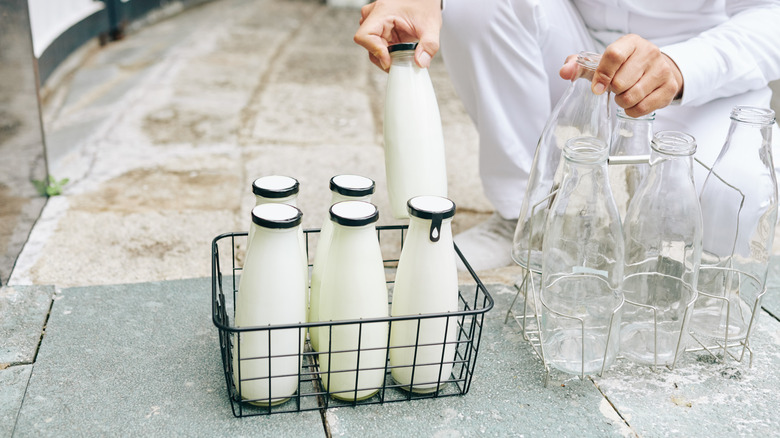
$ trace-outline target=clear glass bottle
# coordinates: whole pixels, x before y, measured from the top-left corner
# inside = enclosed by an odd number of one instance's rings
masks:
[[[574,137],[567,142],[564,148],[563,178],[558,192],[553,201],[547,219],[543,249],[541,289],[541,339],[544,359],[553,367],[565,372],[582,376],[602,371],[614,361],[619,347],[619,329],[623,298],[622,291],[624,245],[619,215],[609,187],[607,168],[608,147],[604,141],[593,137]]]
[[[408,200],[410,223],[399,260],[394,284],[391,316],[402,316],[454,312],[458,311],[458,280],[451,226],[452,219],[455,213],[455,205],[450,199],[434,196],[420,196]],[[457,317],[440,317],[406,321],[394,321],[391,326],[389,359],[392,377],[403,389],[421,393],[435,392],[448,380],[452,369],[458,329]]]
[[[777,220],[778,194],[772,154],[772,128],[775,122],[775,115],[772,109],[741,106],[732,109],[729,130],[724,144],[701,189],[700,200],[704,222],[702,259],[699,277],[699,296],[696,302],[690,328],[697,337],[725,341],[745,340],[752,318],[756,295],[740,288],[740,284],[757,283],[759,291],[764,289]],[[750,276],[755,280],[737,281],[739,276]]]
[[[333,225],[333,234],[322,274],[319,318],[323,321],[337,321],[388,317],[388,296],[383,262],[375,226],[379,213],[373,204],[360,201],[345,201],[334,204],[329,211]],[[325,326],[318,330],[320,352],[319,357],[320,375],[324,388],[336,399],[351,401],[369,398],[378,391],[384,381],[388,338],[388,324],[386,320],[379,322],[365,322]]]
[[[440,115],[437,101],[427,69],[422,69],[414,62],[414,53],[417,43],[404,43],[388,46],[392,61],[387,80],[384,120],[384,143],[387,184],[390,202],[394,217],[400,219],[408,217],[406,206],[407,201],[415,196],[426,195],[447,196],[447,179],[445,153]]]
[[[588,52],[580,52],[577,61],[578,69],[575,77],[553,110],[540,137],[535,154],[513,241],[512,258],[520,265],[534,272],[541,272],[542,247],[544,228],[551,199],[546,199],[560,184],[563,173],[559,169],[562,165],[561,152],[567,140],[579,136],[590,136],[598,138],[608,143],[610,139],[609,93],[595,95],[591,90],[591,81],[602,55]]]
[[[253,226],[256,230],[254,242],[248,252],[242,272],[235,304],[235,326],[241,328],[287,324],[299,324],[305,322],[306,284],[300,273],[304,266],[298,236],[302,214],[297,208],[283,204],[263,204],[252,209]],[[291,328],[240,332],[233,338],[233,371],[234,383],[241,397],[251,403],[265,406],[279,404],[290,398],[297,390],[301,356],[305,339],[305,329]]]
[[[696,295],[697,277],[701,256],[702,218],[696,189],[693,179],[693,155],[697,149],[695,139],[688,134],[672,131],[660,131],[653,139],[648,174],[639,187],[628,208],[624,223],[625,258],[623,289],[625,300],[621,328],[621,354],[628,359],[641,364],[673,366],[684,344],[683,337]]]
[[[609,166],[610,185],[620,214],[624,218],[628,207],[640,184],[649,171],[649,165],[644,161],[651,153],[650,145],[653,139],[653,125],[655,118],[655,112],[636,118],[626,115],[624,108],[618,108],[615,126],[612,133],[610,148],[610,158],[620,157],[628,162]]]
[[[312,270],[309,302],[308,317],[309,322],[319,322],[319,308],[321,281],[323,267],[326,262],[333,231],[333,224],[328,216],[324,221],[319,234]],[[330,181],[331,199],[331,206],[336,203],[349,200],[370,202],[375,189],[375,184],[373,180],[362,176],[356,175],[343,174],[332,177]],[[318,327],[311,327],[310,332],[310,343],[314,351],[319,351],[319,339],[317,335]]]

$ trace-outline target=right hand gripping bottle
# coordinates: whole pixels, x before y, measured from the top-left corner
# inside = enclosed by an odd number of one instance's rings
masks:
[[[320,302],[320,293],[323,267],[326,261],[333,232],[333,224],[329,217],[322,224],[312,269],[308,316],[308,322],[320,322],[319,314]],[[370,202],[375,189],[375,184],[373,180],[362,176],[345,174],[332,177],[330,181],[330,189],[332,193],[331,206],[336,203],[349,200]],[[319,351],[319,340],[317,333],[320,327],[310,327],[310,344],[314,351]]]
[[[388,318],[388,294],[383,263],[375,223],[378,219],[378,210],[373,204],[361,201],[345,201],[334,204],[329,211],[333,225],[333,233],[325,263],[323,267],[320,293],[319,316],[320,321],[336,321],[382,318]],[[319,328],[318,335],[320,376],[323,386],[333,398],[349,401],[362,400],[370,397],[381,388],[385,378],[388,333],[388,323],[386,319],[382,321],[327,325]]]
[[[402,316],[456,312],[458,308],[458,281],[451,227],[452,218],[455,213],[455,205],[450,199],[434,196],[422,196],[409,199],[410,226],[400,256],[394,285],[391,316]],[[438,317],[404,321],[394,321],[391,326],[389,359],[394,379],[403,389],[421,393],[437,391],[449,378],[453,366],[458,328],[458,317]]]
[[[551,199],[546,199],[560,184],[563,173],[559,169],[562,165],[561,152],[567,140],[577,136],[589,136],[598,138],[608,144],[610,137],[609,93],[595,95],[591,90],[591,81],[602,55],[588,52],[580,52],[577,61],[578,70],[574,79],[553,110],[541,134],[534,157],[530,174],[513,241],[512,258],[521,266],[533,272],[541,272],[542,244],[545,224]]]
[[[387,82],[384,121],[384,139],[386,174],[390,203],[394,217],[398,219],[407,218],[406,202],[413,196],[424,195],[447,196],[447,180],[445,154],[440,114],[434,91],[427,69],[422,69],[414,62],[414,53],[417,43],[404,43],[388,46],[392,61]]]
[[[242,272],[235,304],[235,327],[240,328],[288,324],[300,324],[305,322],[306,283],[300,274],[304,267],[298,236],[302,215],[297,208],[283,204],[263,204],[252,209],[252,216],[255,238],[248,252]],[[279,404],[290,398],[297,390],[301,356],[305,339],[305,330],[301,328],[279,329],[264,329],[239,332],[233,337],[232,358],[234,383],[241,397],[251,403],[265,406]]]
[[[568,140],[564,148],[563,179],[547,218],[543,252],[540,298],[541,304],[541,338],[543,357],[553,367],[565,372],[582,376],[603,371],[615,360],[619,345],[619,330],[623,300],[622,291],[624,246],[620,218],[608,183],[607,168],[608,147],[604,141],[593,137],[576,137]]]

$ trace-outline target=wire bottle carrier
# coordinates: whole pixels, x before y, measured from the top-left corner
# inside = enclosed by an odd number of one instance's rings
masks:
[[[672,362],[667,368],[673,369],[679,359],[680,352],[708,352],[717,362],[730,358],[737,362],[742,362],[747,352],[749,367],[752,366],[753,352],[749,341],[761,309],[761,301],[767,290],[760,280],[749,273],[736,269],[725,267],[709,267],[701,266],[700,271],[700,281],[696,291],[687,299],[683,320],[689,320],[697,296],[705,296],[720,303],[725,310],[725,325],[722,336],[701,337],[690,331],[680,333],[677,342],[676,353]],[[540,299],[541,279],[541,271],[524,267],[522,276],[515,284],[516,294],[506,314],[504,322],[514,319],[520,327],[523,338],[531,345],[534,352],[540,359],[545,371],[543,384],[547,387],[552,369],[546,357],[541,338],[541,307],[546,304]],[[609,156],[608,165],[649,164],[649,156],[645,155],[637,156]],[[548,209],[552,199],[557,194],[557,189],[532,206],[531,216],[541,209]],[[741,336],[735,339],[730,334],[730,328],[737,320],[744,328]],[[723,184],[736,191],[744,200],[744,194],[737,188],[715,175]],[[660,330],[656,322],[653,336],[657,341]],[[514,308],[522,295],[522,308],[516,312]],[[709,172],[711,168],[697,159],[693,159]],[[577,377],[584,379],[586,374],[583,370]],[[584,356],[586,347],[583,341],[582,350]],[[573,321],[579,318],[569,316]],[[702,277],[709,280],[702,282]],[[654,313],[657,309],[649,308]],[[530,259],[530,248],[527,260]],[[534,233],[532,228],[528,234]],[[598,374],[603,375],[604,369]],[[610,336],[614,335],[610,329]]]
[[[234,323],[234,307],[241,271],[239,257],[248,237],[246,232],[220,234],[212,241],[212,316],[214,325],[218,328],[220,347],[226,385],[233,413],[237,417],[317,410],[343,406],[352,406],[464,395],[469,391],[476,364],[485,315],[493,306],[493,299],[457,247],[456,254],[467,268],[475,284],[459,285],[459,306],[457,312],[351,320],[248,327],[236,327]],[[338,326],[351,326],[357,329],[359,339],[362,328],[370,324],[389,324],[388,345],[394,322],[417,322],[418,336],[421,320],[440,318],[457,328],[457,340],[447,340],[445,335],[441,342],[393,346],[392,348],[414,349],[415,354],[421,347],[442,349],[442,359],[433,363],[421,363],[415,360],[416,368],[405,365],[391,366],[388,359],[390,348],[384,347],[385,360],[383,368],[366,370],[360,367],[360,355],[369,353],[362,349],[334,351],[328,351],[329,346],[321,346],[321,352],[313,351],[306,334],[309,328],[318,327],[322,330],[331,330]],[[240,369],[234,370],[234,350],[239,344],[240,337],[249,334],[267,336],[268,356],[244,358],[236,351],[242,361],[259,361],[267,367],[267,376],[253,378],[240,375]],[[290,354],[274,354],[273,333],[297,331],[297,339],[307,339],[299,348],[300,354],[296,354],[299,365],[297,374],[275,374],[272,365],[280,359],[291,358]],[[400,253],[407,225],[377,226],[378,237],[384,246],[389,242]],[[351,355],[357,359],[357,369],[320,371],[319,362],[321,353],[328,358],[338,355]],[[345,394],[328,390],[324,384],[334,373],[350,373],[356,377],[355,390]],[[414,380],[414,370],[423,367],[452,368],[448,377],[429,382]],[[263,380],[270,388],[269,397],[251,400],[242,399],[242,385]],[[397,384],[391,376],[392,368],[412,367],[412,387],[430,388],[425,392],[408,391],[407,385]],[[274,396],[273,379],[297,379],[297,391],[290,398]],[[358,386],[359,373],[380,371],[384,373],[382,383],[375,387]],[[390,279],[387,283],[391,289],[398,258],[392,257],[384,260],[385,269]],[[312,241],[319,233],[318,229],[304,230],[307,253],[312,254]],[[357,392],[364,393],[368,391],[374,395],[361,399]],[[455,350],[453,358],[445,357],[445,351],[450,351]],[[223,265],[230,266],[230,270],[222,270]]]

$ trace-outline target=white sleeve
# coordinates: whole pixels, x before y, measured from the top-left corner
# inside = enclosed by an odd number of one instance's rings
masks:
[[[682,73],[684,85],[684,91],[680,105],[699,105],[721,97],[737,95],[749,91],[765,87],[769,82],[780,78],[780,0],[726,0],[726,11],[729,17],[727,21],[686,41],[662,47],[661,51],[673,59]]]

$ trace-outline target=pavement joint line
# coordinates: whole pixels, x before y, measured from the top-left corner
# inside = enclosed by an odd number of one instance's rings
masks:
[[[27,375],[27,380],[25,384],[24,394],[23,394],[17,410],[16,415],[14,419],[14,425],[11,431],[11,438],[15,435],[18,424],[19,418],[26,399],[27,392],[29,388],[29,384],[33,373],[32,372],[34,369],[34,363],[30,364],[31,370],[28,376]],[[48,319],[48,313],[47,315],[47,321]],[[37,349],[36,351],[36,357],[37,355]]]
[[[631,432],[635,437],[641,437],[638,433],[630,424],[617,407],[607,395],[600,387],[596,381],[590,376],[587,378],[592,382],[594,386],[609,404],[625,425]]]
[[[775,314],[766,307],[761,306],[763,307],[760,308],[770,316],[779,322],[780,322],[780,315],[777,315]]]

